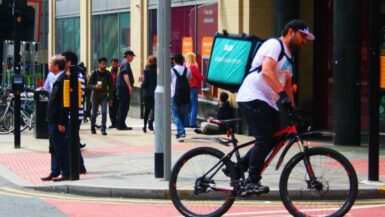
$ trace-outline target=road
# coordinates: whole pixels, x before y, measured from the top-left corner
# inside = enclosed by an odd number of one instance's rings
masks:
[[[64,216],[77,217],[128,217],[132,216],[149,217],[177,217],[181,216],[173,206],[170,200],[151,200],[133,199],[113,198],[91,197],[35,191],[18,187],[0,178],[0,216],[13,217],[27,216],[30,217],[60,217]],[[280,201],[241,201],[235,203],[225,216],[237,217],[286,217],[290,216],[282,205]],[[385,216],[385,200],[366,200],[364,201],[358,201],[351,211],[346,216],[373,217],[378,217]]]

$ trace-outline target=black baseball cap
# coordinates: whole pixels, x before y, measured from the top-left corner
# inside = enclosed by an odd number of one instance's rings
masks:
[[[311,33],[308,26],[304,21],[299,19],[294,19],[296,20],[292,20],[286,24],[285,29],[289,29],[290,28],[294,30],[294,31],[298,31],[303,33],[306,34],[306,39],[310,41],[313,41],[315,38],[314,34]]]
[[[124,57],[126,57],[128,55],[132,56],[136,56],[134,52],[130,50],[128,50],[124,52]]]

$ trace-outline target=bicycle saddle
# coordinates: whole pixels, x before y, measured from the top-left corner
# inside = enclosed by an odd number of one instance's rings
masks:
[[[222,126],[226,128],[226,129],[230,128],[233,123],[241,121],[241,119],[240,118],[228,119],[222,120],[211,118],[213,119],[209,119],[210,124],[211,123],[214,123],[220,126]]]

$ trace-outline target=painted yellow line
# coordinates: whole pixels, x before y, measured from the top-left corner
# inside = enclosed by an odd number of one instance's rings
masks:
[[[380,197],[384,197],[385,195],[385,186],[378,186],[377,189]]]

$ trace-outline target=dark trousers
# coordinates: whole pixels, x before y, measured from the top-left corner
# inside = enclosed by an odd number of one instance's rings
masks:
[[[119,88],[118,90],[119,102],[117,120],[117,128],[123,128],[127,127],[125,123],[126,118],[129,110],[130,102],[130,96],[127,88]]]
[[[102,116],[101,127],[101,131],[106,130],[107,112],[107,108],[108,100],[107,96],[99,98],[93,97],[92,102],[92,106],[91,123],[91,127],[94,128],[95,128],[95,124],[97,116],[97,112],[100,104]]]
[[[59,176],[60,174],[60,169],[57,157],[57,152],[55,151],[54,134],[54,127],[57,127],[57,125],[51,122],[49,122],[48,125],[49,144],[49,152],[51,156],[51,170],[50,175],[54,177]]]
[[[113,94],[112,102],[112,106],[109,106],[109,115],[111,123],[112,126],[116,126],[118,124],[116,124],[118,108],[119,104],[119,101],[116,95],[116,91],[114,91]]]
[[[68,129],[66,125],[66,132],[59,132],[58,127],[58,123],[54,122],[49,122],[48,125],[49,129],[50,141],[52,141],[51,159],[51,175],[56,176],[58,175],[58,171],[61,171],[62,176],[65,176],[69,177],[70,173],[69,168],[69,145],[67,135]]]
[[[272,108],[265,102],[258,100],[247,102],[239,102],[238,104],[244,117],[247,122],[252,135],[254,136],[256,140],[255,144],[247,153],[243,159],[244,161],[249,162],[249,173],[250,177],[254,178],[259,180],[261,175],[261,170],[263,166],[265,160],[268,155],[271,151],[273,147],[273,134],[280,129],[280,123],[279,112]]]
[[[149,97],[144,97],[144,104],[145,108],[144,119],[144,127],[146,127],[148,121],[153,122],[154,120],[154,100],[155,102],[154,96],[147,96]]]

